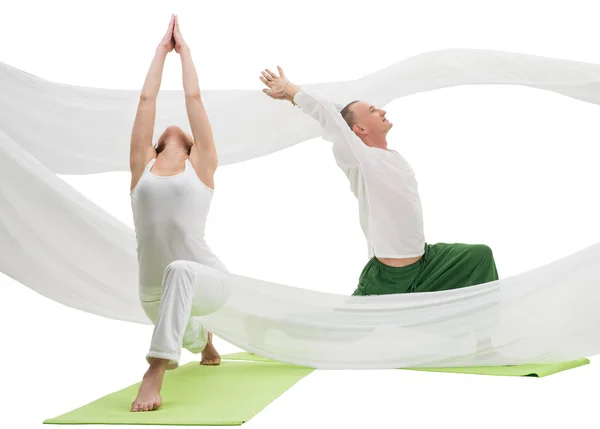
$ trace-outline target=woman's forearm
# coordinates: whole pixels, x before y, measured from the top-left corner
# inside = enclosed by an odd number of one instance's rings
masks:
[[[197,72],[192,59],[190,49],[186,46],[182,46],[180,53],[182,64],[182,73],[184,93],[186,97],[200,97],[200,91]]]
[[[208,116],[202,101],[198,80],[197,72],[193,63],[190,51],[187,45],[181,45],[179,49],[182,65],[183,84],[185,97],[186,108],[194,140],[194,146],[199,150],[203,151],[204,155],[215,152],[214,138]],[[216,156],[215,155],[214,159],[216,163]],[[214,168],[217,168],[215,163]]]
[[[141,97],[147,99],[152,99],[156,98],[160,89],[165,61],[168,51],[160,45],[157,49],[146,77],[141,93]]]

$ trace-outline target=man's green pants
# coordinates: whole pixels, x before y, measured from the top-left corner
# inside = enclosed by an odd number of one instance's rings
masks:
[[[441,291],[466,287],[498,280],[498,275],[492,251],[488,246],[479,244],[473,245],[457,243],[439,243],[431,245],[426,244],[424,256],[418,261],[405,267],[392,267],[384,264],[374,257],[367,263],[360,277],[358,287],[352,295],[359,296]]]

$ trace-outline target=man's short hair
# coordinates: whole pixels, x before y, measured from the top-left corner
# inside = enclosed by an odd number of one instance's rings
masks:
[[[343,108],[340,113],[351,129],[356,122],[356,115],[351,110],[351,106],[358,102],[359,102],[359,100],[355,100],[350,103]]]

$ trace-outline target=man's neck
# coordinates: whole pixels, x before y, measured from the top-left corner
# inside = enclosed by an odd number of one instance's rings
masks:
[[[363,138],[363,142],[368,146],[385,150],[387,150],[387,141],[385,135],[375,137],[371,136],[367,136]]]

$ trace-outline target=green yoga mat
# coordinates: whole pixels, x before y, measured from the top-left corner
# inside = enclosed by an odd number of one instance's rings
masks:
[[[221,365],[214,367],[202,366],[196,361],[166,373],[162,391],[163,402],[159,410],[148,412],[129,412],[130,406],[137,393],[139,383],[108,395],[82,407],[58,417],[43,422],[47,424],[111,424],[237,426],[249,420],[296,383],[314,370],[280,363],[223,361]]]
[[[565,362],[546,364],[531,364],[508,366],[456,367],[444,368],[404,368],[408,370],[470,374],[504,376],[520,376],[543,377],[570,369],[585,365],[590,363],[589,359],[583,358],[581,359]],[[276,363],[275,361],[245,352],[241,352],[223,356],[223,359],[234,361],[255,361]]]

